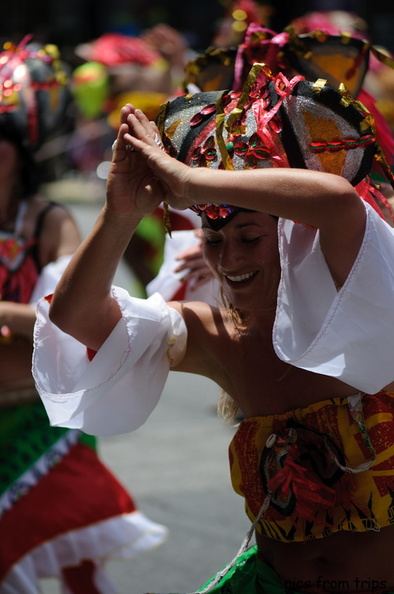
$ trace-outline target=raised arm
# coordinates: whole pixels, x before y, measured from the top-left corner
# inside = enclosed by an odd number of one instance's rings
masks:
[[[127,117],[131,132],[126,133],[125,138],[143,157],[153,173],[161,182],[166,201],[176,208],[183,209],[199,203],[228,204],[248,208],[310,225],[320,230],[320,242],[329,267],[336,281],[341,284],[346,278],[352,266],[362,241],[365,223],[365,208],[356,191],[347,180],[337,175],[304,169],[282,168],[268,168],[232,171],[201,167],[190,167],[162,153],[147,135],[147,120],[139,110]]]
[[[130,105],[121,110],[121,123],[115,149],[107,186],[107,200],[92,230],[76,252],[66,271],[58,285],[51,304],[50,317],[55,324],[87,346],[97,350],[110,333],[120,318],[119,307],[111,295],[111,285],[118,265],[134,231],[141,219],[155,210],[162,200],[161,187],[146,164],[145,160],[138,152],[128,150],[124,136],[129,126],[124,122],[133,109]]]

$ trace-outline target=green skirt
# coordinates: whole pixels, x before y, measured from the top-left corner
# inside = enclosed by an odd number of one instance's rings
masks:
[[[215,578],[211,579],[202,586],[197,592],[202,594],[207,588],[210,593],[220,594],[284,594],[289,591],[284,586],[277,574],[266,564],[257,558],[257,545],[246,551],[237,561],[236,563],[212,590],[208,589],[209,584],[213,582]]]
[[[283,583],[275,571],[257,557],[257,547],[254,546],[241,555],[235,564],[220,580],[218,584],[210,588],[217,576],[213,577],[198,590],[191,594],[282,594],[302,594],[298,591],[293,589],[295,584],[289,583]],[[337,589],[331,590],[328,588],[323,590],[327,594],[338,591]],[[376,594],[382,594],[382,590],[377,587],[374,590]],[[360,594],[366,594],[367,590],[360,590]],[[394,591],[384,591],[388,594],[394,594]],[[304,590],[307,591],[307,584]],[[311,588],[311,592],[315,591]]]
[[[257,557],[257,547],[256,546],[247,550],[244,554],[240,556],[236,563],[219,582],[218,584],[209,590],[209,584],[213,582],[216,576],[210,580],[201,588],[195,594],[211,593],[216,594],[300,594],[295,583],[290,582],[284,583],[275,572],[266,564]],[[392,590],[382,590],[383,583],[376,581],[372,583],[370,590],[360,589],[360,594],[365,594],[373,592],[375,594],[394,594]],[[326,594],[333,592],[340,592],[340,584],[336,584],[334,579],[331,585],[326,583],[320,590]],[[310,582],[306,582],[303,591],[307,592],[309,589],[312,593],[317,591]],[[347,588],[353,592],[357,591],[357,585],[349,583]]]
[[[234,565],[222,578],[218,584],[211,589],[209,587],[215,580],[217,576],[213,577],[198,590],[191,594],[202,594],[205,592],[220,594],[287,594],[292,591],[285,588],[276,573],[267,565],[258,559],[257,554],[257,546],[254,546],[241,555]]]

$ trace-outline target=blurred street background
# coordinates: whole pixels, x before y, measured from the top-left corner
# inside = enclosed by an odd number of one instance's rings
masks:
[[[0,37],[18,36],[31,32],[38,36],[48,38],[62,48],[71,48],[80,43],[94,39],[108,31],[116,31],[136,35],[160,22],[164,22],[183,32],[192,48],[198,51],[204,50],[211,43],[219,23],[232,3],[228,0],[69,0],[15,0],[9,4],[0,24]],[[367,22],[372,36],[375,42],[393,51],[394,40],[392,35],[393,17],[393,4],[384,0],[261,0],[257,3],[265,9],[272,28],[278,32],[291,21],[309,11],[342,9],[355,12]]]
[[[150,99],[156,105],[179,91],[183,68],[188,59],[205,50],[215,40],[234,41],[225,37],[229,31],[224,24],[234,4],[228,0],[59,0],[15,0],[7,4],[2,0],[2,17],[0,21],[0,42],[12,41],[18,44],[24,36],[31,33],[36,41],[58,44],[63,59],[68,63],[73,87],[73,96],[68,119],[58,137],[46,144],[38,156],[51,172],[44,190],[47,197],[65,203],[75,217],[83,236],[87,234],[104,202],[106,174],[117,127],[119,104],[127,93],[138,91],[144,102]],[[130,561],[112,562],[106,567],[120,594],[169,593],[191,593],[234,557],[249,526],[240,497],[233,493],[229,479],[227,449],[235,430],[216,415],[216,408],[219,392],[217,386],[205,379],[185,374],[171,374],[160,403],[144,426],[134,433],[99,439],[99,452],[102,459],[132,494],[140,510],[169,529],[168,539],[163,545]],[[394,52],[394,4],[379,0],[337,1],[333,0],[299,1],[284,0],[268,2],[262,0],[254,3],[265,26],[279,32],[291,21],[310,11],[339,10],[354,11],[367,26],[369,36],[375,44]],[[119,60],[107,60],[103,66],[108,71],[93,70],[92,63],[98,64],[100,55],[94,52],[94,42],[108,34],[119,34],[125,37],[148,39],[152,49],[168,64],[169,84],[152,85],[156,65],[148,74],[146,88],[129,84],[132,75]],[[120,266],[115,282],[136,296],[144,296],[143,283],[130,263],[125,261]],[[164,24],[175,34],[166,47],[145,34]],[[52,579],[43,582],[43,594],[59,594],[59,585]],[[86,64],[92,69],[87,73],[76,70]],[[83,86],[89,78],[98,85]],[[394,95],[394,84],[391,79],[392,99]]]

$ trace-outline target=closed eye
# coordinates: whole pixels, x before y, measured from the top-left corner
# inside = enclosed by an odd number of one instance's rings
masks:
[[[204,237],[204,243],[207,245],[214,245],[219,244],[222,240],[219,238],[208,237]]]
[[[260,235],[258,236],[250,237],[246,237],[242,238],[242,242],[247,244],[256,242],[262,238],[264,236]]]

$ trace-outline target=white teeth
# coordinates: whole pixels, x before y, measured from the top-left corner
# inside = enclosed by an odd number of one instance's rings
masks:
[[[251,277],[256,273],[252,272],[251,273],[241,274],[243,275],[231,276],[227,275],[227,277],[230,281],[235,282],[240,282],[247,279]]]

